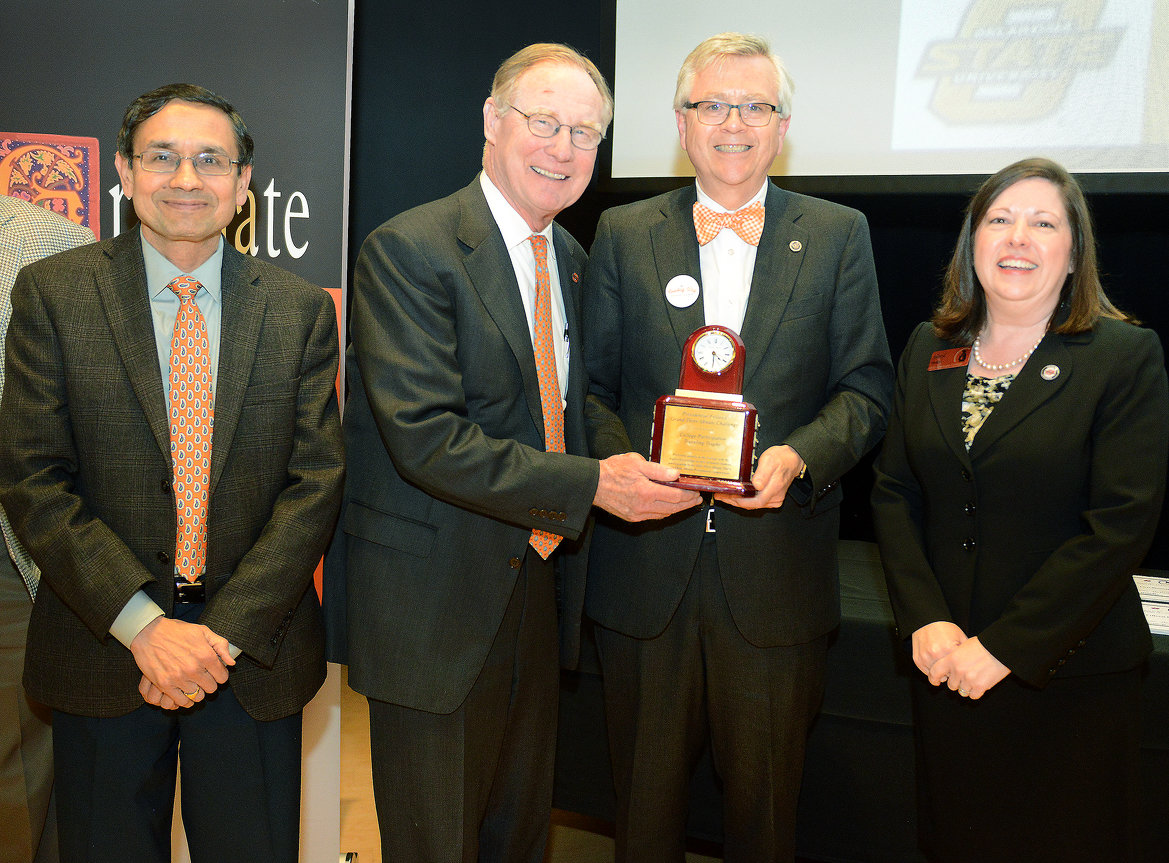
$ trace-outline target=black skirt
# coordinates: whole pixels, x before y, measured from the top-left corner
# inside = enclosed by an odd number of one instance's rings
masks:
[[[915,675],[914,708],[918,755],[918,810],[922,848],[933,863],[998,863],[1002,861],[1069,863],[1137,863],[1141,831],[1140,712],[1141,670],[1053,680],[1041,691],[1009,676],[975,702],[943,687],[931,687],[924,675]]]

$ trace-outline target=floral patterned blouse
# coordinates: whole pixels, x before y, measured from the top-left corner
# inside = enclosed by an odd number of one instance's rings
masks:
[[[961,408],[963,428],[966,450],[969,451],[979,430],[1008,389],[1015,378],[1015,373],[989,378],[980,377],[968,372]]]

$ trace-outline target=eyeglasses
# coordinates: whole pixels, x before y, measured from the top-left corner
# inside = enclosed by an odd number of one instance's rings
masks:
[[[565,128],[568,124],[560,124],[557,119],[549,115],[541,113],[527,114],[514,106],[510,106],[519,114],[525,118],[530,132],[540,138],[551,138],[556,136],[561,128]],[[570,126],[570,138],[572,145],[579,149],[588,151],[596,149],[604,138],[604,134],[593,127],[585,126]]]
[[[148,150],[135,156],[140,159],[143,170],[151,173],[170,174],[177,172],[184,160],[190,160],[195,171],[202,176],[220,176],[230,174],[233,165],[240,165],[240,160],[229,159],[226,154],[205,152],[190,156],[184,156],[168,150]]]
[[[687,109],[694,109],[700,122],[705,125],[720,125],[728,119],[731,109],[737,109],[742,122],[747,126],[767,126],[773,114],[779,111],[778,106],[762,102],[752,102],[735,105],[717,101],[704,100],[696,102],[688,102],[683,105]]]

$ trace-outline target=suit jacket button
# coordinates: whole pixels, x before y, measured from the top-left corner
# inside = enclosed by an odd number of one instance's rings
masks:
[[[165,551],[159,551],[156,556],[160,563],[166,565],[171,563],[171,556]]]
[[[971,474],[967,469],[963,468],[961,471],[961,478],[965,481],[969,482],[971,479]]]
[[[534,507],[529,509],[529,514],[533,517],[537,517],[540,511]]]
[[[541,509],[539,512],[539,517],[543,519],[548,519],[549,515],[547,510]]]
[[[559,521],[562,522],[566,521],[566,513],[560,512],[557,517]]]
[[[521,568],[522,562],[520,558],[516,557],[512,557],[509,561],[509,566],[513,569],[517,570]]]
[[[962,546],[963,550],[970,552],[974,551],[976,547],[976,542],[973,538],[969,538],[963,541]]]
[[[171,484],[169,480],[165,479],[160,481],[160,489],[163,494],[166,495],[170,494],[171,490]]]
[[[968,516],[974,516],[976,509],[976,504],[972,502],[967,502],[963,508],[963,512]]]

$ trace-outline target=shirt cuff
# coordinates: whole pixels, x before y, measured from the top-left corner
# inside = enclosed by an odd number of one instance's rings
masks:
[[[131,597],[110,627],[110,634],[129,649],[132,641],[148,624],[165,613],[144,591],[139,590]],[[229,651],[231,658],[236,659],[242,653],[242,649],[229,642]]]
[[[143,591],[139,589],[129,600],[115,619],[109,630],[112,636],[129,649],[134,638],[150,623],[158,617],[164,616],[165,612]]]

